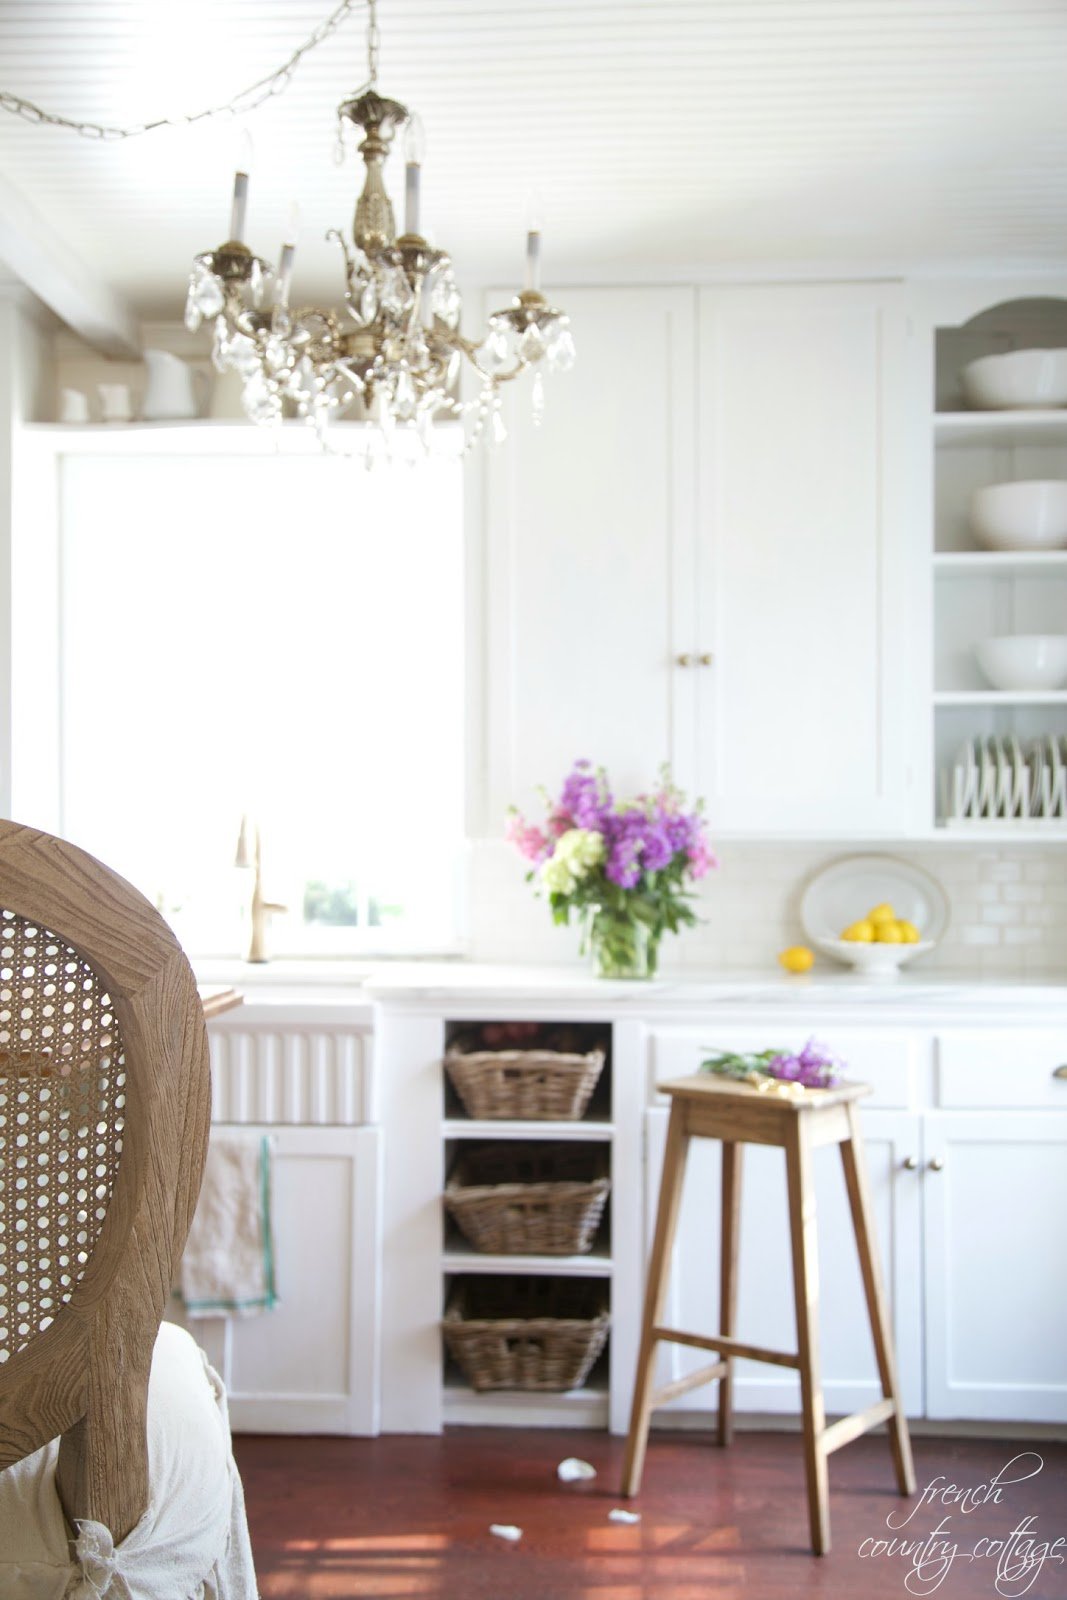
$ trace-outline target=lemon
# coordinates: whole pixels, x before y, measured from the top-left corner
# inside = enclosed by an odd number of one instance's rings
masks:
[[[910,944],[920,942],[921,938],[919,931],[914,924],[909,921],[901,919],[897,921],[897,926],[900,932],[901,938],[901,942]]]
[[[894,920],[884,920],[877,924],[875,931],[875,941],[881,943],[899,944],[905,942],[898,923]]]
[[[806,946],[793,946],[782,951],[778,957],[779,962],[786,971],[796,974],[804,973],[810,970],[814,963],[814,953]]]
[[[868,943],[875,939],[875,929],[870,920],[860,920],[847,927],[840,936],[843,941]]]
[[[872,923],[876,928],[879,924],[893,922],[897,919],[894,909],[890,903],[879,903],[867,913],[866,920]]]

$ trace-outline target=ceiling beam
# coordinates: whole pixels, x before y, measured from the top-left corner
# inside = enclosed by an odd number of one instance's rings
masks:
[[[29,290],[81,338],[105,355],[130,359],[141,355],[137,324],[127,304],[106,285],[95,278],[76,254],[43,218],[21,192],[0,173],[0,258]]]

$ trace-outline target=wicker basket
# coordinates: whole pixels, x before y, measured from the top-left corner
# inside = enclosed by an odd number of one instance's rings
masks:
[[[486,1253],[570,1255],[588,1252],[592,1247],[610,1188],[605,1150],[559,1145],[465,1148],[452,1171],[444,1197],[447,1210],[475,1249]]]
[[[478,1051],[468,1053],[448,1052],[443,1064],[469,1116],[476,1119],[576,1120],[582,1117],[605,1064],[604,1051],[597,1049],[582,1055],[536,1049],[530,1050]]]
[[[531,1391],[562,1391],[580,1387],[606,1343],[610,1319],[604,1305],[604,1288],[582,1281],[535,1278],[484,1280],[463,1283],[452,1292],[442,1324],[447,1349],[475,1390],[512,1389]]]

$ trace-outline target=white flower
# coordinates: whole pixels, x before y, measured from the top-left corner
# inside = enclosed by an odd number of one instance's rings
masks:
[[[571,829],[564,833],[556,843],[553,858],[566,862],[575,878],[583,877],[604,859],[604,838],[598,831],[580,829]]]
[[[550,857],[541,869],[541,881],[550,894],[570,894],[575,887],[578,881],[570,867],[570,863],[561,859],[558,851]]]

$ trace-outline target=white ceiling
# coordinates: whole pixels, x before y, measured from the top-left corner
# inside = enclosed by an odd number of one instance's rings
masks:
[[[803,270],[814,263],[859,270],[983,263],[1028,268],[1064,260],[1067,229],[1067,3],[1063,0],[657,0],[380,0],[382,52],[379,88],[420,111],[428,139],[424,178],[427,232],[451,250],[463,283],[508,282],[519,273],[528,194],[534,185],[543,199],[547,281],[666,279],[700,272]],[[70,115],[110,121],[138,120],[227,98],[283,61],[331,8],[323,0],[0,0],[0,86]],[[106,145],[0,114],[0,170],[41,219],[45,232],[142,316],[179,316],[189,256],[224,238],[238,130],[229,119]],[[366,77],[363,10],[303,62],[287,92],[248,118],[256,146],[249,219],[251,244],[275,258],[291,199],[300,198],[303,219],[296,298],[337,297],[338,277],[324,229],[349,223],[358,177],[354,153],[340,169],[332,161],[335,104]]]

